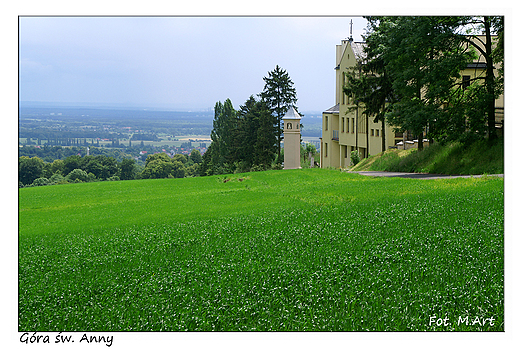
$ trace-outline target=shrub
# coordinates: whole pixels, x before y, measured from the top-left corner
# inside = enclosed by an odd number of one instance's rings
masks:
[[[186,173],[186,169],[184,165],[181,161],[174,160],[173,163],[171,174],[172,174],[174,178],[184,178]]]
[[[351,152],[351,162],[353,166],[357,165],[360,161],[360,158],[358,150],[356,150]]]
[[[40,178],[35,179],[32,184],[34,186],[44,186],[49,184],[49,179],[48,179],[44,177],[40,177]]]
[[[66,178],[69,182],[79,182],[77,181],[83,182],[87,182],[89,178],[87,173],[84,171],[80,169],[75,169],[69,173]]]
[[[68,183],[65,177],[63,177],[60,173],[56,173],[52,175],[49,180],[49,184],[61,184]]]
[[[282,164],[278,163],[274,163],[273,165],[272,163],[271,169],[276,170],[282,170],[283,168]]]

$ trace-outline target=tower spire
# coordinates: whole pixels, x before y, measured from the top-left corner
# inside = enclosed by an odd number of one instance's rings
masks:
[[[353,32],[352,34],[353,22],[351,18],[350,25],[350,36],[349,41],[353,41],[353,35],[352,37]]]

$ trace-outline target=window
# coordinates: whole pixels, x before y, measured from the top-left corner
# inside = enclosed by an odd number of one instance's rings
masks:
[[[342,77],[342,90],[343,90],[343,86],[345,86],[345,74],[347,73],[343,72]],[[345,104],[346,96],[346,95],[343,91],[342,95],[342,104]],[[348,101],[347,102],[348,104]]]
[[[359,117],[358,122],[357,129],[357,133],[364,134],[368,134],[369,130],[367,129],[366,120],[366,115],[361,114]]]
[[[352,128],[351,133],[354,133],[355,132],[354,127],[355,123],[354,122],[354,118],[352,118]]]
[[[328,155],[328,143],[325,143],[325,157],[329,156]]]
[[[379,129],[376,129],[376,137],[379,137]]]
[[[325,129],[327,132],[328,128],[328,115],[326,115],[325,118]]]
[[[465,89],[469,87],[470,83],[470,76],[465,75],[463,76],[462,77],[462,88]]]
[[[349,132],[349,128],[350,120],[348,117],[346,120],[346,132]]]
[[[342,127],[341,132],[345,132],[345,119],[346,118],[342,117]]]
[[[371,136],[374,136],[374,129],[371,129]]]
[[[292,123],[287,123],[287,129],[292,129]]]

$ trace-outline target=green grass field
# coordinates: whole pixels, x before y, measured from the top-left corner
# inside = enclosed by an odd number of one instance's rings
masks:
[[[372,178],[335,170],[307,169],[179,179],[84,183],[19,189],[19,331],[417,331],[504,331],[504,179],[491,177],[462,179],[418,180],[394,178]]]

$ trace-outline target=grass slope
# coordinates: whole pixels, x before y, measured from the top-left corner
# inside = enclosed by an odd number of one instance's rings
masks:
[[[499,178],[420,180],[393,178],[372,178],[333,170],[307,169],[182,179],[104,182],[19,189],[19,331],[239,331],[331,331],[408,331],[423,330],[504,331],[503,248],[503,180]],[[448,326],[437,326],[429,321],[434,317],[450,319]]]
[[[452,143],[445,146],[436,143],[420,152],[415,149],[399,150],[392,149],[363,160],[350,170],[357,171],[379,171],[402,172],[412,172],[442,174],[457,175],[497,174],[504,173],[504,147],[503,140],[499,140],[494,144],[490,146],[484,141],[474,143],[470,145],[465,145],[458,143]]]

